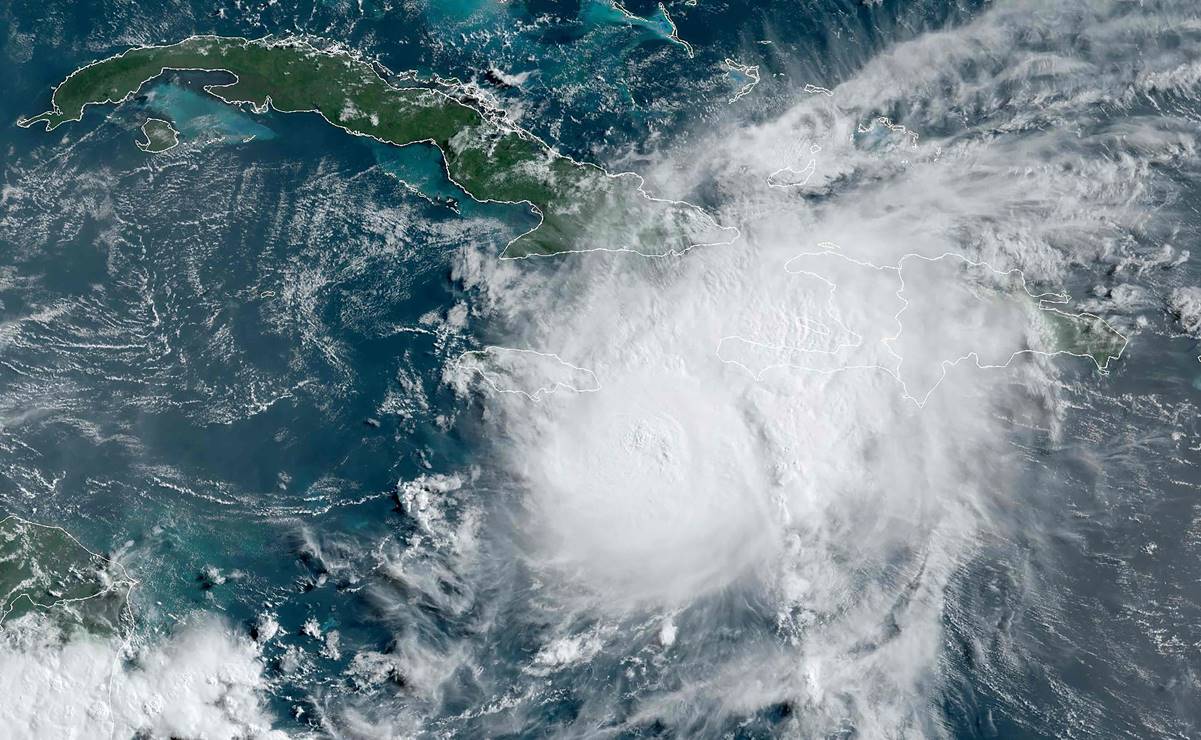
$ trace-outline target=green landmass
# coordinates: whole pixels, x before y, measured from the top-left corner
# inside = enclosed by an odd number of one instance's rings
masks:
[[[149,153],[159,153],[172,148],[178,143],[178,133],[168,121],[151,117],[141,126],[141,131],[146,139],[145,143],[137,142],[138,147]]]
[[[504,256],[519,257],[596,249],[624,249],[649,254],[680,253],[694,245],[731,242],[737,230],[721,228],[701,210],[689,204],[650,198],[641,190],[642,180],[633,174],[611,175],[598,167],[558,155],[537,137],[479,108],[434,89],[394,86],[383,79],[372,64],[346,53],[321,50],[297,39],[247,39],[198,36],[171,45],[135,48],[77,70],[53,90],[53,109],[21,122],[22,127],[42,122],[49,131],[68,121],[80,120],[85,106],[119,103],[168,69],[233,73],[235,82],[207,86],[205,90],[226,102],[289,112],[315,112],[351,134],[370,136],[396,146],[429,143],[441,149],[448,175],[476,200],[531,204],[541,218],[540,226],[510,243]]]
[[[1091,357],[1100,370],[1107,370],[1110,361],[1119,359],[1126,346],[1127,339],[1101,318],[1087,313],[1073,314],[1062,311],[1056,308],[1043,306],[1039,312],[1047,322],[1051,336],[1049,344],[1056,350],[1076,355]]]
[[[1064,353],[1092,359],[1100,371],[1107,371],[1111,362],[1120,358],[1127,344],[1127,338],[1099,316],[1084,312],[1074,312],[1068,309],[1070,298],[1067,294],[1033,291],[1021,270],[1013,269],[1003,273],[983,263],[975,263],[959,255],[967,272],[966,278],[997,301],[997,310],[1004,310],[1006,305],[1017,297],[1023,310],[1029,313],[1039,335],[1034,348],[1045,353]]]
[[[39,524],[11,516],[0,520],[0,630],[5,622],[33,612],[40,612],[64,626],[78,627],[94,633],[111,634],[118,630],[123,610],[132,582],[121,567],[88,550],[61,528]]]

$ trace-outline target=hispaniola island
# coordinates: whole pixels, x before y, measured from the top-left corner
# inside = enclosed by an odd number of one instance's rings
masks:
[[[13,0],[1,4],[0,189],[0,740],[396,740],[406,738],[1017,740],[1201,738],[1201,6],[1193,0],[872,0]]]

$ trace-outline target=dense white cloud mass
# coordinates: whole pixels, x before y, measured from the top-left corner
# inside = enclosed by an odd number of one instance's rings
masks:
[[[89,740],[93,738],[172,737],[218,740],[250,738],[279,739],[285,735],[271,730],[271,718],[263,704],[262,692],[266,687],[258,646],[244,637],[236,636],[217,621],[203,621],[187,626],[171,636],[130,651],[120,641],[83,634],[67,637],[39,617],[29,616],[6,624],[0,649],[0,721],[6,736],[15,740],[49,738]]]
[[[593,262],[580,282],[535,309],[561,318],[561,325],[529,339],[596,370],[603,387],[595,393],[557,396],[538,405],[508,394],[489,397],[488,408],[497,414],[499,455],[526,494],[526,528],[531,560],[571,601],[586,592],[589,606],[613,614],[640,607],[674,609],[748,578],[767,588],[785,646],[721,667],[708,684],[643,708],[646,716],[690,715],[691,693],[718,698],[729,712],[748,711],[771,701],[802,701],[812,722],[828,709],[833,724],[852,701],[857,726],[871,733],[913,722],[938,659],[942,586],[969,547],[989,502],[1010,480],[1013,451],[996,409],[1021,403],[1023,393],[1007,384],[1040,374],[1037,363],[987,375],[978,370],[952,372],[921,409],[892,375],[880,369],[801,371],[783,366],[757,377],[717,356],[718,341],[738,332],[787,342],[788,316],[828,318],[827,286],[799,284],[781,267],[797,247],[793,242],[759,242],[753,259],[735,250],[697,254],[671,266]],[[947,319],[989,326],[976,349],[1009,353],[1023,345],[1029,326],[984,316],[988,305],[962,300],[948,306]],[[873,307],[874,273],[861,280],[843,275],[838,290]]]
[[[1179,288],[1173,291],[1168,300],[1170,310],[1174,312],[1182,329],[1189,334],[1195,336],[1201,335],[1201,288],[1189,287]]]
[[[522,534],[530,564],[562,596],[607,614],[700,607],[710,595],[749,584],[774,608],[778,640],[716,666],[707,680],[646,702],[640,718],[671,718],[692,731],[717,730],[723,716],[789,701],[801,734],[815,737],[850,725],[864,738],[940,733],[928,704],[938,683],[945,587],[979,542],[1010,525],[1003,513],[1026,459],[1013,437],[1034,426],[1053,434],[1057,417],[1055,339],[1034,295],[1057,287],[1072,265],[1110,256],[1124,227],[1146,221],[1141,205],[1151,162],[1171,160],[1191,146],[1170,121],[1132,119],[1120,137],[1137,143],[1128,157],[1095,157],[1115,132],[1081,133],[1100,102],[1120,103],[1147,80],[1110,60],[1154,29],[1112,18],[1110,3],[1049,4],[1020,1],[999,4],[968,26],[899,44],[829,94],[809,94],[778,120],[710,136],[662,162],[650,181],[676,198],[702,188],[717,205],[720,220],[741,229],[741,241],[667,260],[592,254],[544,269],[490,262],[486,255],[465,254],[458,275],[483,292],[489,316],[511,329],[510,344],[550,353],[595,373],[600,390],[585,394],[560,393],[537,404],[515,394],[484,393],[501,467],[524,496]],[[1031,48],[1066,48],[1073,33],[1094,40],[1089,61]],[[676,653],[690,649],[673,621],[666,644]],[[884,117],[903,109],[915,129],[897,126]],[[780,186],[781,167],[806,174]],[[1032,18],[1047,37],[1035,45],[1029,35]],[[547,644],[548,656],[570,643]]]
[[[1173,196],[1162,172],[1195,158],[1195,122],[1149,110],[1149,92],[1196,86],[1201,71],[1195,8],[1168,0],[1139,4],[1104,0],[998,0],[965,25],[896,44],[841,82],[794,80],[795,104],[769,121],[718,120],[640,166],[654,195],[698,201],[741,237],[668,257],[663,246],[502,262],[489,248],[463,247],[454,270],[466,297],[437,329],[444,334],[479,329],[493,345],[445,355],[446,385],[478,407],[454,433],[479,433],[483,451],[454,476],[431,472],[398,485],[399,533],[373,550],[373,569],[352,590],[366,617],[390,632],[368,648],[317,620],[281,626],[264,614],[261,647],[209,621],[141,647],[131,663],[114,641],[53,635],[31,623],[0,643],[0,721],[22,737],[169,736],[216,738],[271,736],[261,654],[300,629],[320,655],[343,661],[341,695],[325,686],[308,698],[325,731],[359,739],[416,735],[649,735],[657,723],[677,737],[721,737],[743,722],[795,737],[913,738],[949,736],[945,698],[953,581],[986,545],[1014,553],[1045,533],[1024,533],[1018,492],[1033,468],[1047,467],[1078,385],[1067,367],[1095,370],[1090,358],[1054,358],[1060,340],[1038,298],[1071,282],[1099,287],[1080,308],[1103,312],[1165,305],[1146,288],[1123,284],[1122,272],[1178,265],[1186,255],[1154,213]],[[1201,333],[1201,291],[1181,287],[1165,301],[1187,332]],[[326,572],[352,569],[314,535],[305,547]],[[1079,686],[1056,696],[1073,731]],[[1129,246],[1136,238],[1158,242],[1155,256]],[[1124,456],[1142,450],[1123,433]],[[1091,457],[1099,477],[1107,457]]]

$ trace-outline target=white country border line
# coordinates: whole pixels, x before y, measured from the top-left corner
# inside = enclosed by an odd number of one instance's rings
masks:
[[[669,14],[664,3],[660,2],[658,6],[670,29],[669,39],[684,47],[689,58],[694,57],[694,50],[691,44],[687,41],[681,38],[678,33],[678,28],[676,24]]]
[[[816,166],[816,159],[810,159],[808,163],[800,170],[796,170],[790,166],[783,167],[771,173],[767,177],[767,183],[769,187],[786,190],[795,187],[802,187],[807,184],[815,172]],[[804,176],[800,179],[786,182],[780,182],[780,176],[785,173],[799,177]]]
[[[758,65],[748,65],[740,63],[729,57],[723,59],[722,66],[729,72],[737,72],[742,74],[749,78],[749,82],[743,84],[729,100],[729,104],[733,104],[751,92],[754,87],[758,85],[761,79],[760,73]]]
[[[1069,294],[1049,292],[1036,294],[1030,290],[1024,272],[1017,268],[1001,270],[986,262],[973,260],[959,253],[947,251],[933,258],[915,253],[907,254],[898,259],[896,267],[900,287],[896,292],[897,297],[904,304],[894,317],[898,324],[896,335],[880,340],[897,360],[896,378],[903,388],[905,396],[922,408],[936,389],[945,379],[950,369],[971,358],[977,369],[1001,369],[1009,367],[1017,357],[1028,354],[1050,358],[1058,356],[1068,356],[1086,358],[1092,361],[1101,375],[1107,375],[1110,359],[1120,359],[1130,340],[1101,317],[1088,312],[1072,313],[1053,308],[1046,308],[1045,303],[1066,303],[1071,300]],[[907,384],[899,377],[904,359],[896,353],[892,346],[900,337],[903,331],[901,316],[909,307],[910,301],[901,295],[905,288],[902,263],[910,258],[933,262],[948,258],[958,259],[974,267],[984,268],[1001,277],[1017,277],[1028,296],[1039,301],[1039,310],[1054,312],[1066,317],[1080,319],[1085,318],[1098,320],[1122,339],[1122,345],[1115,356],[1107,356],[1103,364],[1090,354],[1063,350],[1045,351],[1033,349],[1015,350],[1004,363],[994,364],[981,363],[978,352],[972,351],[951,360],[940,360],[940,373],[937,380],[920,400],[911,394]]]
[[[25,598],[32,606],[42,609],[50,609],[59,605],[82,602],[97,598],[113,591],[122,584],[127,584],[131,590],[139,584],[138,580],[129,575],[125,568],[118,562],[89,549],[63,527],[35,522],[16,515],[8,515],[0,519],[0,527],[12,520],[29,526],[58,531],[91,556],[117,568],[120,572],[120,577],[96,593],[82,597],[58,599],[46,605],[35,600],[29,593],[25,592],[16,595],[5,603],[3,611],[0,611],[0,625],[4,620],[13,609],[15,602]]]
[[[1030,298],[1038,300],[1038,309],[1074,319],[1090,319],[1100,322],[1122,340],[1122,345],[1115,356],[1107,356],[1104,363],[1098,362],[1092,354],[1072,352],[1068,350],[1057,350],[1050,352],[1029,349],[1015,351],[1003,365],[979,365],[977,356],[977,366],[982,369],[1007,367],[1017,355],[1029,353],[1049,357],[1064,355],[1091,359],[1099,372],[1107,375],[1110,359],[1119,359],[1130,341],[1127,337],[1098,315],[1087,312],[1073,313],[1049,306],[1049,304],[1067,304],[1071,299],[1069,294],[1053,292],[1034,293],[1029,287],[1024,271],[1018,268],[1007,270],[1001,270],[984,261],[973,260],[959,253],[948,251],[934,257],[930,257],[914,253],[904,255],[897,261],[898,275],[902,287],[897,292],[897,297],[906,303],[897,317],[908,308],[909,301],[900,295],[905,286],[901,266],[906,259],[917,259],[929,262],[934,262],[949,258],[958,259],[972,267],[983,268],[1000,277],[1017,277],[1023,290]],[[972,351],[952,362],[952,366],[977,354]],[[890,344],[899,338],[900,331],[897,336],[881,340]]]
[[[774,344],[751,339],[738,335],[729,335],[722,337],[719,341],[715,352],[721,362],[741,368],[749,374],[757,381],[762,381],[766,374],[773,369],[787,368],[800,369],[813,372],[823,372],[816,369],[792,365],[786,362],[782,362],[766,365],[757,372],[738,360],[725,358],[722,351],[727,342],[737,341],[747,345],[780,353],[834,356],[846,349],[854,349],[862,346],[862,336],[849,331],[856,341],[852,342],[844,342],[831,349],[822,349],[798,347],[780,344]],[[847,368],[837,368],[838,372]]]
[[[563,254],[597,252],[633,253],[645,257],[677,257],[696,247],[728,245],[734,243],[742,234],[737,227],[721,226],[703,209],[687,201],[657,198],[644,190],[645,178],[634,172],[611,173],[599,165],[578,160],[560,152],[535,134],[507,120],[498,121],[484,115],[487,111],[468,104],[440,90],[422,87],[396,87],[379,75],[375,65],[392,75],[396,74],[379,62],[341,48],[331,51],[317,48],[302,37],[286,37],[276,40],[269,36],[253,39],[245,37],[203,34],[186,37],[175,44],[193,40],[234,40],[263,44],[270,48],[277,46],[301,46],[312,52],[329,56],[345,55],[351,59],[368,65],[379,79],[394,90],[422,92],[440,96],[451,102],[478,111],[491,124],[538,142],[554,155],[568,160],[577,166],[594,169],[609,178],[634,177],[638,182],[636,189],[639,195],[653,202],[684,206],[693,209],[719,230],[735,232],[728,240],[691,243],[681,249],[649,254],[625,247],[615,248],[566,249],[548,254],[533,253],[516,257],[504,255],[510,246],[542,226],[545,221],[543,211],[527,199],[514,201],[478,197],[451,176],[445,151],[432,139],[422,139],[400,144],[388,141],[372,134],[351,130],[340,123],[331,120],[317,109],[286,109],[277,107],[269,94],[261,106],[245,100],[231,100],[219,94],[217,90],[236,86],[241,78],[231,70],[218,67],[205,68],[164,66],[156,73],[141,81],[136,88],[119,100],[108,100],[84,103],[78,117],[64,120],[52,127],[46,120],[45,131],[51,131],[62,123],[80,121],[87,106],[119,105],[136,95],[144,85],[169,71],[183,72],[224,73],[234,77],[235,82],[205,85],[203,89],[208,94],[234,107],[248,105],[255,112],[261,114],[273,109],[283,113],[315,113],[329,124],[348,134],[371,139],[391,147],[402,148],[419,144],[429,144],[438,149],[441,155],[443,170],[448,180],[475,201],[482,204],[527,205],[538,217],[538,224],[507,242],[499,259],[525,259],[533,257],[556,257]],[[140,49],[161,48],[154,45],[142,45],[80,67],[52,89],[52,109],[46,113],[61,112],[53,96],[60,86],[82,71]],[[25,117],[17,122],[18,127],[28,128],[34,121]]]
[[[133,591],[141,582],[129,575],[125,567],[116,561],[92,551],[63,527],[36,522],[14,515],[9,515],[0,520],[0,526],[11,520],[35,527],[57,530],[93,557],[119,569],[122,578],[109,584],[107,588],[90,596],[71,599],[60,599],[50,605],[42,605],[27,594],[21,594],[8,602],[8,607],[0,616],[0,630],[3,630],[3,622],[12,609],[11,604],[22,598],[37,607],[48,609],[59,604],[78,603],[102,596],[115,590],[118,584],[123,583],[129,587],[122,609],[128,622],[128,628],[121,642],[121,649],[115,652],[108,677],[108,704],[106,708],[110,716],[114,714],[113,705],[113,694],[116,674],[122,669],[121,662],[132,644],[134,615],[131,603]]]
[[[876,125],[880,125],[899,135],[910,140],[910,147],[914,149],[918,149],[919,134],[902,124],[894,123],[889,117],[883,116],[877,116],[867,125],[857,124],[857,133],[868,133],[875,129]]]
[[[684,47],[689,58],[694,57],[694,50],[691,44],[679,37],[677,27],[674,21],[670,16],[663,2],[659,2],[658,7],[669,27],[668,40]],[[649,25],[649,19],[638,15],[628,10],[620,0],[610,0],[612,7],[630,21]]]
[[[785,362],[768,365],[756,373],[739,361],[722,358],[722,348],[727,341],[735,340],[754,346],[780,352],[833,356],[847,349],[855,349],[863,346],[863,337],[851,329],[842,321],[834,301],[834,297],[838,290],[838,285],[824,276],[808,271],[790,271],[790,274],[804,274],[812,277],[827,285],[830,291],[826,303],[829,314],[843,334],[851,340],[842,342],[831,349],[812,349],[758,341],[737,334],[724,336],[719,341],[715,351],[718,358],[724,363],[741,367],[757,381],[761,381],[769,370],[786,367],[794,367]],[[802,317],[798,317],[807,330],[826,338],[834,335],[831,329],[826,323]],[[822,241],[817,244],[824,248],[824,252],[813,254],[829,253],[841,256],[836,250],[841,248],[832,242]]]
[[[736,339],[750,344],[786,352],[809,352],[817,354],[834,354],[823,350],[807,350],[760,342],[736,335],[722,338],[718,348],[718,359],[724,363],[738,366],[749,372],[759,382],[766,372],[773,369],[786,368],[821,374],[827,374],[866,369],[884,371],[902,387],[903,397],[923,408],[933,393],[945,379],[950,369],[971,358],[978,369],[1001,369],[1009,367],[1018,356],[1028,354],[1050,358],[1063,355],[1090,359],[1102,375],[1108,374],[1109,361],[1120,359],[1129,343],[1129,338],[1099,316],[1088,312],[1071,313],[1043,305],[1065,303],[1071,299],[1067,293],[1035,293],[1030,290],[1023,271],[1017,268],[1005,271],[996,268],[986,262],[973,260],[959,253],[948,251],[934,257],[913,253],[902,255],[895,265],[877,265],[868,261],[851,258],[840,252],[828,248],[817,252],[806,252],[795,256],[785,263],[785,270],[791,274],[811,275],[833,288],[828,303],[833,310],[833,292],[838,285],[823,276],[807,270],[793,270],[788,267],[795,260],[805,256],[832,255],[852,264],[872,269],[895,271],[900,285],[895,294],[903,305],[893,318],[897,325],[896,333],[878,340],[898,362],[895,369],[879,364],[853,365],[823,370],[800,366],[785,362],[765,367],[758,373],[753,373],[741,363],[720,357],[721,343],[728,339]],[[1014,350],[1003,364],[982,363],[976,350],[958,357],[939,361],[940,373],[936,382],[919,398],[911,393],[908,385],[900,376],[904,358],[896,353],[892,345],[899,339],[903,331],[902,314],[910,307],[910,301],[902,295],[905,288],[902,263],[910,258],[933,262],[949,258],[958,259],[974,267],[982,267],[999,276],[1008,277],[1016,275],[1028,296],[1039,300],[1039,310],[1054,312],[1069,318],[1098,320],[1122,340],[1122,345],[1116,355],[1108,356],[1103,364],[1090,354],[1061,350],[1047,351],[1032,349]],[[843,328],[862,341],[862,337],[846,328],[835,311],[836,320]],[[825,241],[823,245],[838,246]],[[855,348],[844,345],[838,349]]]
[[[594,380],[595,387],[577,388],[569,384],[558,381],[549,386],[543,386],[531,393],[520,389],[500,387],[494,373],[490,373],[479,367],[465,367],[466,370],[481,377],[495,392],[522,395],[534,402],[541,402],[544,395],[550,395],[562,389],[577,393],[589,393],[601,391],[601,385],[597,376],[592,370],[574,365],[563,360],[559,355],[528,349],[489,345],[483,349],[465,351],[449,363],[449,367],[463,367],[467,356],[482,357],[499,352],[523,353],[554,360],[561,365],[571,370],[586,373]]]
[[[792,188],[805,186],[815,173],[817,163],[815,156],[822,151],[821,145],[812,142],[809,148],[810,159],[800,171],[790,166],[781,167],[768,175],[766,181],[769,187],[785,190]],[[786,173],[801,178],[788,181],[781,181],[780,175]]]
[[[754,346],[787,351],[818,353],[832,353],[828,350],[810,349],[785,345],[775,345],[748,339],[739,335],[727,335],[720,339],[718,345],[719,356],[721,345],[727,340],[738,340]],[[833,335],[833,331],[825,323],[803,317],[798,317],[798,321],[802,324],[807,335],[813,335],[827,339]],[[835,350],[846,347],[851,347],[859,345],[842,343]],[[860,337],[852,332],[848,332],[851,334],[861,341]],[[732,364],[742,365],[736,361],[728,361]]]
[[[762,381],[766,373],[774,369],[788,368],[821,374],[830,374],[855,369],[876,369],[883,370],[896,378],[891,369],[880,365],[859,365],[821,370],[783,362],[765,366],[757,374],[736,360],[730,360],[721,356],[721,348],[727,340],[738,340],[748,344],[784,353],[806,353],[814,355],[834,356],[847,349],[857,349],[864,346],[863,336],[851,329],[843,322],[834,300],[840,286],[823,275],[807,270],[793,270],[788,267],[793,261],[801,257],[828,254],[853,262],[839,251],[841,247],[833,242],[822,241],[818,245],[822,251],[801,253],[788,260],[783,267],[787,273],[797,275],[807,275],[825,284],[829,289],[826,305],[831,317],[845,335],[853,339],[849,342],[844,342],[829,350],[799,348],[762,342],[738,335],[729,335],[719,340],[716,352],[721,362],[743,368],[757,381]],[[890,267],[877,267],[873,265],[874,269],[882,270],[895,269]],[[801,318],[807,324],[809,319]]]
[[[179,145],[180,141],[180,132],[173,126],[171,122],[165,119],[150,117],[144,122],[140,128],[142,135],[146,137],[147,142],[144,146],[141,142],[134,142],[143,152],[154,154],[161,154],[169,151]],[[145,128],[147,124],[154,121],[157,121],[166,124],[173,134],[173,143],[164,149],[151,152],[149,147],[152,143],[150,137]]]

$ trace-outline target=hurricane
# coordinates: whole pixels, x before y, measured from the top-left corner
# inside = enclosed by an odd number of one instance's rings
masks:
[[[98,0],[79,13],[109,20],[94,29],[63,6],[0,10],[14,26],[3,51],[15,71],[0,210],[0,594],[0,715],[15,737],[376,738],[423,737],[935,738],[1188,737],[1198,733],[1198,422],[1201,271],[1191,253],[1198,228],[1201,12],[1185,0],[797,3],[450,2],[169,5],[161,20]]]

